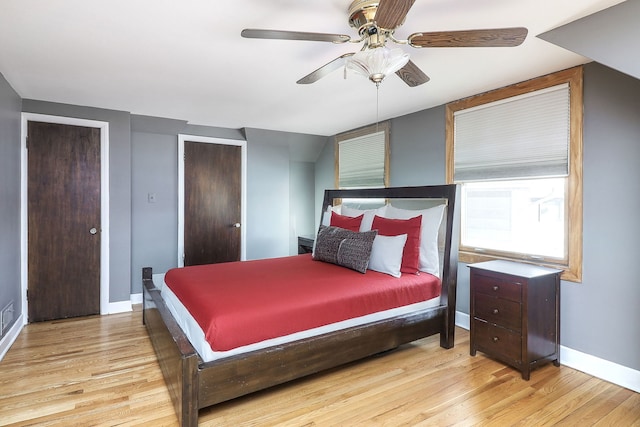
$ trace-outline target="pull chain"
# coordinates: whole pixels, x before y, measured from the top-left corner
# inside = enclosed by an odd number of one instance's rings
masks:
[[[379,82],[374,83],[376,84],[376,133],[378,132],[379,116]]]

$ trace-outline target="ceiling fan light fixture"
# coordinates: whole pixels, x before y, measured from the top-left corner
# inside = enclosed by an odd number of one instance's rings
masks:
[[[296,84],[310,84],[342,67],[346,78],[348,68],[365,76],[377,85],[388,75],[395,72],[401,80],[410,87],[416,87],[430,81],[429,77],[405,53],[398,49],[389,50],[385,45],[389,41],[401,45],[407,45],[413,48],[465,47],[513,47],[521,45],[529,32],[523,27],[496,28],[469,30],[418,32],[410,34],[406,40],[395,39],[394,33],[405,21],[407,15],[416,0],[351,0],[348,22],[351,27],[356,30],[360,38],[353,41],[349,35],[298,31],[257,29],[244,29],[241,33],[242,37],[249,38],[316,41],[336,43],[363,43],[362,50],[357,53],[345,53],[298,80]]]
[[[409,60],[409,54],[398,48],[390,49],[385,46],[359,51],[347,59],[346,64],[347,68],[370,79],[374,83],[378,84],[388,75],[394,73],[399,70],[407,64]]]

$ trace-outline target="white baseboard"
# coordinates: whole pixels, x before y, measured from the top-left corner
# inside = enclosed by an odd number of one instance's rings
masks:
[[[462,312],[456,311],[455,318],[455,322],[456,326],[458,326],[464,329],[469,330],[470,328],[470,315]]]
[[[127,300],[123,301],[115,302],[110,302],[108,305],[107,313],[100,313],[103,315],[113,314],[127,312],[132,311],[132,305],[131,300]]]
[[[8,331],[5,335],[0,342],[0,361],[2,360],[7,352],[11,346],[15,341],[24,326],[24,321],[22,313],[15,321],[12,327]]]
[[[561,364],[581,371],[590,375],[629,389],[640,393],[640,371],[629,368],[573,349],[562,346],[560,348],[560,360]]]
[[[143,300],[143,293],[138,293],[136,294],[130,294],[130,301],[124,301],[109,303],[109,309],[108,313],[102,313],[105,314],[113,314],[132,311],[132,305],[138,304],[142,304]]]
[[[636,370],[569,348],[561,345],[560,348],[560,363],[564,365],[620,386],[627,388],[636,392],[640,392],[640,371]],[[470,330],[470,317],[468,314],[456,311],[456,325],[467,330]]]
[[[161,289],[162,285],[164,282],[164,277],[165,273],[157,273],[159,274],[154,274],[152,275],[152,279],[156,287],[156,288]],[[131,294],[130,297],[130,301],[132,305],[138,304],[142,304],[143,302],[143,293],[141,292],[142,293]]]
[[[138,293],[136,294],[131,294],[130,298],[131,300],[131,304],[133,305],[138,304],[142,304],[143,300],[143,295],[142,293]]]

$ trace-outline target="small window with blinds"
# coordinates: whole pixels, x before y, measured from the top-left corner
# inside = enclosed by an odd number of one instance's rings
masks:
[[[581,281],[582,247],[581,243],[582,223],[581,199],[582,149],[582,69],[578,67],[453,103],[447,106],[447,181],[461,184],[461,224],[460,259],[468,263],[494,258],[512,259],[564,268],[564,280]]]
[[[336,188],[380,188],[388,186],[388,169],[389,123],[385,122],[336,136],[336,171],[335,182]]]

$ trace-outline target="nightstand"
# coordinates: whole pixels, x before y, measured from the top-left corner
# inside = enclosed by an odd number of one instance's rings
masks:
[[[470,355],[475,356],[480,351],[521,371],[522,379],[529,380],[531,371],[546,363],[552,362],[559,367],[560,309],[560,270],[513,262],[497,260],[468,265],[470,270],[470,296],[471,302]]]
[[[308,236],[299,236],[298,239],[298,254],[302,254],[311,253],[313,250],[314,241],[314,237]]]

